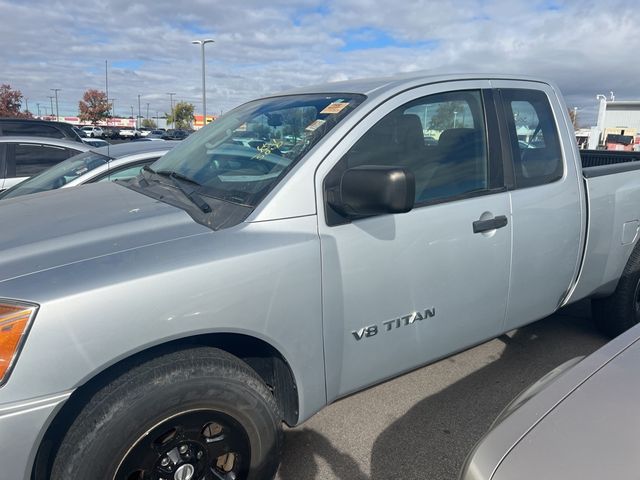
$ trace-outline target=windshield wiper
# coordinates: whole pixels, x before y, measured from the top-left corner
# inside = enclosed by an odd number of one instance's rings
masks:
[[[196,187],[201,185],[198,182],[185,176],[182,174],[172,171],[164,171],[166,170],[156,171],[148,166],[144,166],[142,170],[168,178],[175,187],[179,190],[195,205],[204,213],[209,213],[212,211],[210,205],[206,203],[203,199],[195,190],[195,188],[187,189],[179,182],[181,181],[190,183]]]

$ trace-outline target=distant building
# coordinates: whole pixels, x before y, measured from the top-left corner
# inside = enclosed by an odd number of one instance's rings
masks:
[[[608,149],[615,150],[640,150],[640,101],[623,101],[607,100],[604,95],[599,95],[598,98],[600,102],[598,116],[598,123],[596,127],[595,135],[589,140],[589,148],[596,148],[599,146],[604,146]]]

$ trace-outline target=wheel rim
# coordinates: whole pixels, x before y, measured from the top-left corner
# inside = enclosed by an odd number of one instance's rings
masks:
[[[250,448],[247,434],[243,427],[233,418],[219,411],[204,409],[184,412],[165,419],[152,428],[137,440],[124,456],[114,476],[114,480],[240,480],[246,477],[250,461]]]

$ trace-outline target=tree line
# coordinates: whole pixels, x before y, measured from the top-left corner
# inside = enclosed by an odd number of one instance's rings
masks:
[[[78,104],[79,118],[81,122],[87,122],[95,125],[112,117],[111,112],[114,105],[108,101],[106,93],[95,89],[88,89]],[[8,84],[1,84],[0,89],[0,118],[33,118],[33,114],[26,108],[23,112],[22,105],[25,97],[20,90],[14,89]],[[187,102],[178,102],[170,113],[165,113],[168,124],[174,124],[175,128],[182,129],[190,128],[194,119],[194,105]],[[149,128],[156,128],[156,123],[151,119],[143,119],[142,126]]]

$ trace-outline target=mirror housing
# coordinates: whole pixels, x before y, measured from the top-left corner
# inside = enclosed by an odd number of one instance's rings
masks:
[[[364,165],[348,169],[343,172],[338,188],[328,193],[328,203],[337,211],[347,218],[355,218],[374,215],[396,213],[406,213],[413,208],[415,200],[415,176],[410,170],[403,167]]]

